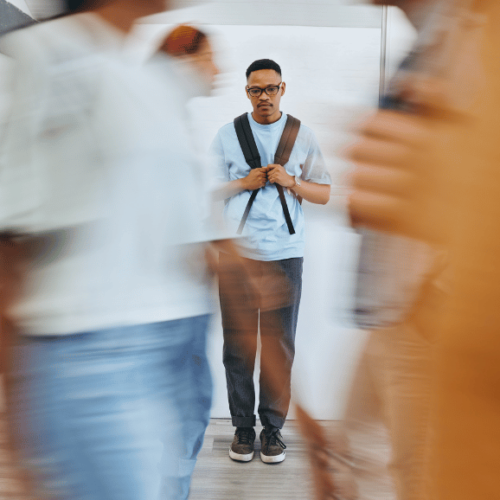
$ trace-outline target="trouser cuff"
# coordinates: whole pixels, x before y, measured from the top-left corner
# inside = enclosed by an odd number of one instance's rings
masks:
[[[254,414],[253,416],[249,417],[232,416],[232,425],[235,427],[254,427],[256,424],[256,418]]]
[[[272,427],[282,429],[285,423],[286,419],[273,414],[269,415],[260,414],[259,416],[261,422],[264,427]]]

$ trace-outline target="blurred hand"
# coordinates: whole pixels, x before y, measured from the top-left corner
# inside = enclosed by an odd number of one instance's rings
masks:
[[[278,309],[289,305],[290,297],[288,280],[285,275],[270,264],[259,265],[258,271],[253,261],[242,257],[231,240],[222,240],[211,243],[207,248],[206,259],[209,268],[219,277],[219,285],[224,287],[224,293],[234,299],[234,315],[243,314],[249,308],[259,308],[266,311]],[[219,255],[221,251],[225,254],[223,260]],[[247,320],[242,320],[243,324]]]
[[[21,294],[26,278],[29,261],[28,256],[29,244],[19,242],[14,239],[1,238],[0,241],[0,374],[4,374],[10,363],[10,347],[14,333],[14,326],[8,318],[8,311],[12,304],[16,302]],[[5,384],[9,381],[5,378],[4,382]]]
[[[403,95],[413,113],[380,110],[359,127],[359,140],[347,150],[347,156],[355,165],[350,177],[352,190],[348,200],[349,215],[353,226],[363,226],[377,230],[397,232],[424,239],[439,239],[443,224],[439,217],[444,213],[441,209],[444,202],[441,189],[444,165],[437,160],[436,152],[445,132],[442,124],[456,124],[460,113],[446,106],[446,95],[442,81],[414,81],[413,86],[403,90]]]
[[[295,178],[287,173],[284,167],[280,165],[276,164],[271,164],[266,167],[267,177],[270,183],[274,184],[278,184],[284,187],[290,188],[295,186]]]
[[[253,169],[252,168],[248,176],[242,179],[244,188],[247,190],[253,190],[261,188],[265,186],[267,180],[266,167],[261,168]]]
[[[367,226],[376,229],[396,230],[402,218],[408,216],[417,186],[422,181],[422,173],[419,168],[419,161],[415,161],[421,148],[425,147],[427,136],[427,129],[420,118],[396,112],[381,110],[359,128],[360,139],[347,150],[347,156],[354,162],[355,166],[350,176],[352,191],[348,199],[351,222],[354,226]]]
[[[0,240],[0,315],[4,315],[6,311],[10,306],[20,296],[22,285],[25,279],[27,262],[26,254],[27,250],[25,245],[14,240]]]

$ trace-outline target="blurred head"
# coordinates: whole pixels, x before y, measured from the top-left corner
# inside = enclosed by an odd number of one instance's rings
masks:
[[[152,15],[166,10],[171,2],[171,0],[62,0],[64,12],[69,14],[84,11],[90,11],[114,5],[118,8],[125,7],[129,4],[134,6],[136,11],[141,12],[143,16]]]
[[[62,11],[59,15],[71,15],[83,12],[91,12],[98,15],[103,20],[115,28],[125,33],[129,33],[133,28],[138,19],[156,14],[170,9],[172,4],[176,0],[61,0]]]
[[[286,84],[282,81],[281,68],[277,63],[269,59],[261,59],[253,62],[248,68],[246,72],[247,81],[246,92],[247,96],[251,102],[253,109],[253,116],[257,121],[265,123],[270,123],[279,119],[281,115],[280,108],[280,101],[286,90]]]
[[[379,5],[385,5],[398,7],[402,10],[406,12],[415,8],[416,6],[418,9],[418,4],[424,3],[428,3],[430,0],[369,0],[372,4]]]
[[[369,0],[372,4],[394,6],[400,8],[406,15],[411,23],[412,23],[418,31],[425,25],[427,14],[429,12],[429,8],[436,4],[440,4],[443,0],[438,1],[436,0]]]
[[[63,2],[65,9],[66,12],[75,12],[81,10],[82,10],[87,7],[86,4],[92,3],[88,0],[64,0]]]
[[[101,7],[105,5],[113,2],[115,0],[61,0],[66,13],[71,13],[81,11],[93,10]]]
[[[159,50],[173,57],[184,61],[192,66],[196,71],[196,75],[202,78],[203,82],[211,88],[219,71],[214,61],[212,46],[207,35],[197,28],[187,25],[180,25],[170,32],[160,47]]]
[[[418,3],[419,0],[371,0],[371,4],[372,3],[376,5],[385,5],[401,7],[413,3]]]

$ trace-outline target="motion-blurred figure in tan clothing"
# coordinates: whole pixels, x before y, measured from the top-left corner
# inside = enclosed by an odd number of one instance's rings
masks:
[[[356,321],[360,327],[369,331],[369,336],[356,371],[345,415],[345,421],[353,465],[352,470],[356,485],[350,485],[352,495],[355,489],[359,499],[396,498],[400,500],[416,500],[425,497],[425,467],[429,417],[431,354],[432,335],[422,330],[420,314],[435,314],[442,292],[438,278],[443,266],[442,254],[423,242],[416,239],[367,230],[363,227],[356,297]],[[401,85],[424,67],[435,50],[432,39],[442,10],[446,7],[447,1],[411,0],[399,0],[386,3],[400,7],[418,31],[419,35],[414,48],[401,64],[380,104],[381,108],[402,110],[405,106]]]
[[[405,98],[411,113],[380,111],[363,126],[360,140],[349,153],[357,165],[353,175],[353,190],[350,200],[351,219],[355,225],[419,238],[447,250],[448,290],[441,310],[435,314],[427,314],[420,303],[415,312],[423,335],[433,338],[434,370],[432,384],[429,477],[431,498],[438,500],[482,498],[498,498],[499,482],[498,478],[500,435],[500,399],[498,392],[500,373],[500,289],[498,285],[500,272],[500,237],[497,227],[500,216],[500,146],[498,141],[500,92],[500,35],[499,31],[500,5],[492,0],[461,2],[450,3],[468,8],[454,36],[450,58],[441,72],[429,73],[408,82]],[[423,298],[433,306],[438,304],[427,292]]]

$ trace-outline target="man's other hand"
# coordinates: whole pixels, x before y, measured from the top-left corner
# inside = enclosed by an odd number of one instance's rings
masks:
[[[274,184],[278,184],[284,187],[289,188],[294,187],[296,183],[295,178],[287,173],[284,167],[278,164],[271,164],[266,167],[267,177],[270,183]]]
[[[247,177],[243,178],[242,181],[245,190],[255,190],[264,187],[267,181],[267,171],[265,166],[261,168],[257,168],[251,170]]]

